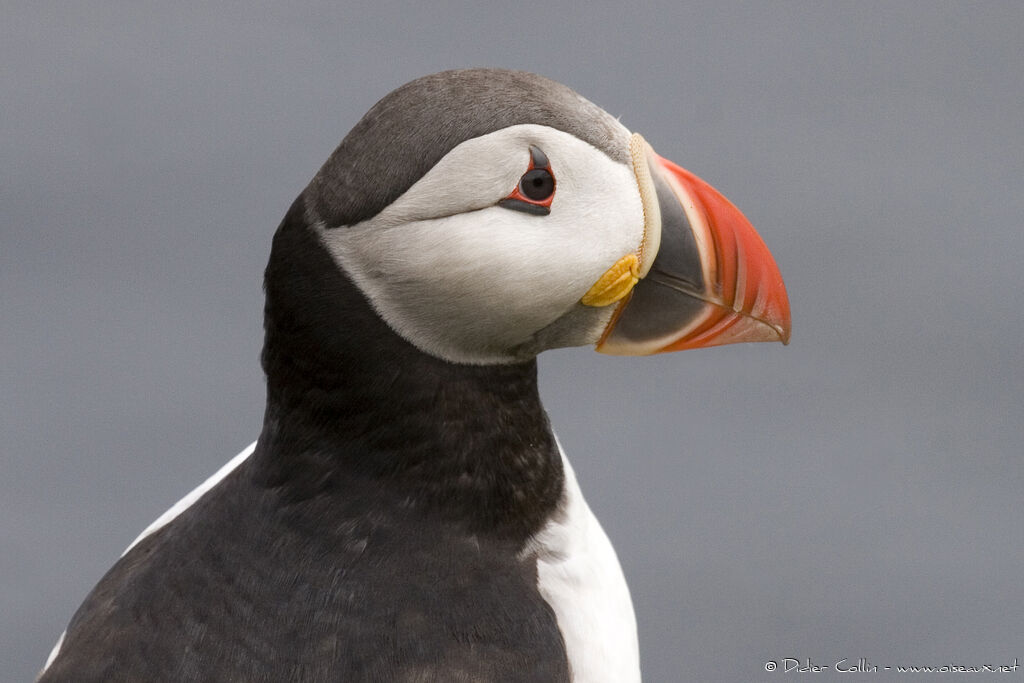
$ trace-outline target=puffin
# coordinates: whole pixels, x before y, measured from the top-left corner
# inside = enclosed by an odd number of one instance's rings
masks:
[[[641,680],[635,612],[616,553],[583,496],[538,396],[536,355],[547,349],[589,345],[606,354],[643,355],[741,342],[789,340],[790,306],[777,264],[748,219],[715,188],[657,153],[643,137],[564,85],[531,73],[489,68],[448,71],[422,77],[387,94],[356,124],[289,208],[274,235],[265,277],[263,368],[266,376],[266,415],[257,440],[143,531],[87,596],[53,649],[37,681],[174,681],[629,682]]]

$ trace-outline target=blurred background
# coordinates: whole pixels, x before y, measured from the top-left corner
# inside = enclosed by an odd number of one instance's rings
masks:
[[[871,680],[899,680],[895,667],[1024,663],[1024,461],[1024,317],[1021,313],[1024,195],[1024,4],[1013,2],[540,3],[528,0],[485,7],[478,3],[13,3],[0,13],[0,681],[30,681],[86,593],[142,528],[256,437],[262,419],[262,275],[272,234],[288,206],[348,130],[378,98],[416,76],[453,67],[500,66],[535,71],[571,86],[644,135],[658,151],[713,183],[747,214],[769,245],[789,286],[794,325],[791,345],[747,345],[622,360],[575,348],[546,354],[540,361],[543,397],[586,495],[616,546],[635,599],[645,681],[770,681],[785,677],[786,657],[826,667],[815,681],[863,679],[869,674],[837,675],[835,662],[863,658],[882,668]]]

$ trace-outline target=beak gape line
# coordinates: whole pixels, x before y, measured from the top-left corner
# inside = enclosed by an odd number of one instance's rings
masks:
[[[596,347],[599,352],[620,355],[641,355],[751,341],[789,341],[791,324],[788,297],[776,263],[755,229],[739,210],[708,183],[658,154],[636,133],[630,143],[634,169],[642,201],[645,224],[644,237],[638,248],[615,263],[580,300],[586,306],[604,306],[620,302]]]

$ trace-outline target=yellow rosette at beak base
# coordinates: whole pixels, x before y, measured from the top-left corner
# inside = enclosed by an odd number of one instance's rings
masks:
[[[604,273],[580,300],[583,305],[594,307],[604,307],[620,300],[627,296],[639,280],[639,258],[634,252],[623,257]]]

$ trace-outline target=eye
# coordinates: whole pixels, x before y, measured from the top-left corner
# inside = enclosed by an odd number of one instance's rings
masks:
[[[554,178],[547,169],[539,168],[535,168],[526,172],[520,180],[518,187],[519,191],[529,199],[540,202],[552,196],[554,192]]]
[[[509,196],[499,202],[502,207],[537,215],[548,215],[555,191],[556,183],[547,157],[538,147],[530,146],[530,153],[531,157],[528,170],[522,175],[516,187]]]

